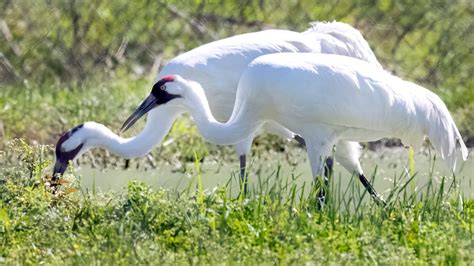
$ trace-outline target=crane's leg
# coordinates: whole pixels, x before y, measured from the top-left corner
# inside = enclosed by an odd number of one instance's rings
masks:
[[[239,154],[240,169],[241,189],[243,186],[243,191],[244,195],[246,195],[248,190],[248,174],[246,168],[246,161],[247,155],[248,153],[249,155],[254,136],[254,134],[252,134],[245,139],[235,145],[238,156]]]
[[[367,191],[375,201],[378,205],[385,205],[385,202],[370,183],[368,179],[364,175],[359,161],[360,153],[360,146],[358,143],[349,141],[339,141],[336,145],[335,158],[348,172],[357,174],[361,183],[362,183]]]
[[[323,179],[324,181],[324,185],[320,190],[318,194],[318,198],[323,200],[324,202],[326,194],[325,192],[325,188],[327,189],[329,186],[329,179],[332,175],[333,171],[333,165],[334,161],[332,157],[327,157],[324,168],[324,175]],[[306,143],[304,139],[299,135],[295,134],[294,139],[298,142],[300,146],[305,147],[306,147]],[[325,203],[323,202],[322,202],[323,205]]]
[[[310,146],[312,145],[308,145],[308,158],[310,162],[313,178],[313,182],[315,185],[318,179],[318,178],[322,176],[323,170],[323,164],[325,160],[323,153],[322,153],[315,147]],[[322,209],[324,205],[326,197],[326,192],[324,187],[326,183],[326,179],[324,179],[324,183],[322,184],[318,193],[317,198],[318,209]]]
[[[327,176],[331,175],[333,161],[330,157],[332,148],[336,141],[332,135],[332,132],[329,130],[325,130],[323,128],[315,132],[316,137],[311,139],[305,138],[307,147],[308,155],[311,167],[313,177],[313,181],[315,184],[317,180],[324,172]],[[323,177],[323,182],[319,191],[317,198],[318,209],[322,209],[324,206],[326,198],[326,192],[328,189],[329,181],[327,177]]]
[[[244,154],[239,156],[240,165],[240,169],[241,185],[243,185],[243,189],[244,195],[247,194],[248,178],[248,176],[246,172],[246,155]]]
[[[367,178],[362,174],[360,174],[359,177],[359,179],[364,186],[365,188],[377,204],[382,206],[386,206],[386,202],[383,199],[376,191]]]
[[[306,143],[304,139],[299,135],[295,134],[294,137],[294,139],[298,142],[300,146],[305,147],[306,147]]]
[[[324,182],[319,192],[319,193],[318,197],[322,199],[323,200],[322,205],[324,205],[326,197],[326,190],[330,189],[329,188],[329,178],[331,178],[333,173],[333,161],[332,157],[326,157],[325,163],[324,166],[324,176],[322,177]]]

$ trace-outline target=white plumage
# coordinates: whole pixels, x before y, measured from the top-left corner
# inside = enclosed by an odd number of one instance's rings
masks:
[[[302,33],[313,42],[316,47],[319,46],[319,50],[315,49],[317,53],[328,54],[337,54],[357,58],[370,63],[378,68],[382,69],[382,67],[375,56],[367,42],[359,31],[347,24],[339,22],[323,23],[325,22],[313,22],[310,29]]]
[[[338,54],[358,58],[366,61],[381,69],[381,65],[377,60],[370,47],[359,31],[347,24],[338,22],[314,22],[308,30],[302,33],[284,30],[269,30],[239,35],[214,42],[201,46],[177,57],[169,62],[159,73],[157,80],[167,75],[179,75],[185,78],[200,83],[203,87],[209,103],[212,113],[218,121],[223,122],[227,121],[231,115],[234,104],[237,87],[241,74],[250,62],[261,55],[286,52],[301,53],[307,52],[314,53],[325,53]],[[144,155],[165,136],[176,116],[184,111],[170,108],[165,110],[157,109],[151,111],[148,116],[146,127],[150,124],[155,125],[154,136],[155,143],[149,143],[149,148],[143,151]],[[267,131],[289,139],[293,138],[294,134],[276,123],[271,122],[263,124],[262,128],[235,145],[239,156],[248,154],[254,137],[262,131]],[[359,154],[359,145],[354,143],[340,143],[347,146],[345,150],[355,157]],[[353,172],[355,168],[340,161],[348,171]],[[164,117],[163,112],[167,112],[170,118],[165,120],[160,120],[157,116]],[[336,157],[343,157],[348,154],[341,155],[336,150]]]
[[[242,73],[250,62],[261,55],[286,52],[299,53],[305,52],[316,53],[334,53],[359,58],[373,64],[377,69],[381,67],[370,48],[358,30],[346,24],[337,22],[315,22],[310,29],[302,33],[284,30],[269,30],[239,35],[210,43],[196,48],[173,59],[164,67],[158,76],[157,81],[168,74],[175,74],[200,83],[203,87],[209,103],[212,113],[218,121],[224,122],[228,120],[232,112],[238,83]],[[132,158],[145,155],[164,138],[177,116],[185,111],[179,107],[161,106],[150,111],[145,127],[137,136],[130,138],[121,138],[102,125],[95,123],[86,125],[62,144],[66,152],[78,146],[71,144],[77,142],[84,143],[84,147],[80,149],[80,153],[95,147],[103,147],[120,156],[127,158]],[[336,151],[336,158],[353,158],[351,163],[343,159],[339,160],[342,165],[351,172],[354,171],[355,160],[358,164],[359,145],[355,143],[342,142],[339,146],[346,151],[342,154]],[[270,121],[262,125],[263,129],[286,138],[293,138],[295,134],[278,124]],[[252,140],[258,132],[254,132],[235,145],[240,158],[249,152]],[[81,135],[88,135],[75,141]]]
[[[224,145],[238,143],[254,133],[261,126],[270,121],[274,122],[302,136],[306,141],[313,177],[322,174],[323,159],[329,156],[334,145],[338,146],[340,141],[373,141],[385,137],[401,138],[405,145],[419,147],[423,140],[424,136],[428,136],[434,146],[448,162],[454,171],[456,159],[456,145],[459,143],[463,161],[467,159],[467,149],[452,118],[443,102],[432,92],[422,87],[398,78],[372,65],[357,59],[337,55],[280,53],[262,56],[253,61],[243,73],[238,86],[236,102],[230,120],[224,124],[217,121],[212,114],[204,90],[198,83],[175,76],[174,80],[167,83],[162,92],[153,92],[158,99],[164,95],[175,95],[180,96],[164,102],[158,106],[183,108],[191,113],[202,135],[211,142]],[[353,163],[357,158],[348,158]],[[361,169],[357,161],[356,168]]]
[[[331,154],[332,147],[336,145],[336,159],[350,172],[356,172],[369,193],[377,199],[378,195],[364,176],[358,159],[360,148],[357,142],[375,140],[385,137],[399,137],[406,145],[420,146],[424,135],[428,136],[433,144],[454,170],[456,161],[455,149],[458,142],[464,161],[467,156],[467,150],[455,125],[443,102],[433,93],[412,83],[404,81],[383,71],[367,43],[358,31],[345,23],[315,23],[312,28],[302,33],[279,30],[272,30],[240,35],[204,45],[177,57],[164,67],[158,77],[159,82],[169,82],[169,88],[165,88],[165,99],[150,95],[138,111],[142,115],[150,110],[145,128],[136,137],[123,139],[101,124],[89,122],[75,128],[62,136],[57,145],[57,160],[54,173],[64,173],[68,162],[93,147],[103,147],[120,156],[131,158],[144,155],[165,136],[177,116],[186,111],[190,111],[205,139],[220,144],[235,144],[239,155],[247,154],[253,139],[261,128],[287,138],[293,138],[295,133],[300,135],[306,140],[313,176],[321,175],[323,159]],[[359,59],[335,55],[318,55],[318,53],[331,53],[349,56]],[[124,125],[128,127],[133,124],[128,120]],[[174,98],[174,93],[182,97]],[[174,75],[174,79],[166,75]]]

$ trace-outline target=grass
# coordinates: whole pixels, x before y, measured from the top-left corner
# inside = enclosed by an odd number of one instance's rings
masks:
[[[199,160],[195,160],[197,187],[192,183],[183,191],[159,189],[155,190],[139,182],[130,182],[125,194],[80,192],[75,175],[68,175],[60,193],[52,194],[47,185],[48,179],[44,177],[51,164],[50,147],[38,145],[32,146],[17,140],[0,156],[0,164],[4,166],[0,173],[0,262],[8,264],[64,264],[89,264],[93,263],[120,264],[216,264],[227,263],[250,264],[300,264],[308,262],[326,264],[469,264],[474,258],[472,223],[474,216],[474,199],[464,199],[455,184],[443,179],[439,185],[432,180],[416,194],[411,193],[411,178],[402,176],[396,180],[386,198],[388,204],[386,208],[380,208],[370,200],[358,182],[350,182],[347,187],[340,187],[337,182],[332,182],[327,204],[322,211],[317,210],[315,196],[317,192],[309,183],[298,188],[291,179],[282,179],[277,168],[274,175],[261,177],[248,198],[230,195],[228,184],[208,191],[199,186]]]

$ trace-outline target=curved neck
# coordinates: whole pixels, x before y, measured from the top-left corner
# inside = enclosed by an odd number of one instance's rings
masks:
[[[225,123],[221,123],[215,119],[211,112],[208,102],[203,90],[199,85],[196,85],[190,89],[187,96],[188,100],[187,106],[191,114],[194,119],[199,130],[202,135],[207,141],[220,145],[226,145],[235,144],[250,136],[259,127],[260,122],[254,119],[247,119],[240,113]]]
[[[138,135],[130,138],[123,138],[117,135],[104,126],[98,132],[94,132],[88,144],[89,148],[100,147],[108,150],[112,153],[122,157],[130,159],[131,158],[141,157],[145,155],[164,138],[170,129],[177,115],[178,115],[183,111],[174,107],[162,106],[150,111],[144,128]]]

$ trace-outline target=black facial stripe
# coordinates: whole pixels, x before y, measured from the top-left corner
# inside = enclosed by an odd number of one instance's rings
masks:
[[[173,80],[175,79],[168,78],[164,78],[160,80],[153,86],[151,93],[156,99],[156,104],[159,105],[164,104],[172,100],[173,99],[182,97],[179,95],[171,94],[161,88],[166,84],[166,83],[175,81]]]
[[[161,90],[155,94],[151,93],[156,97],[156,103],[157,105],[161,105],[166,103],[176,98],[180,98],[181,96],[179,95],[171,94],[164,90]]]
[[[175,81],[173,80],[175,79],[170,76],[167,76],[161,79],[157,82],[153,86],[151,94],[153,94],[155,97],[161,90],[162,92],[162,86],[166,84],[167,83]]]

